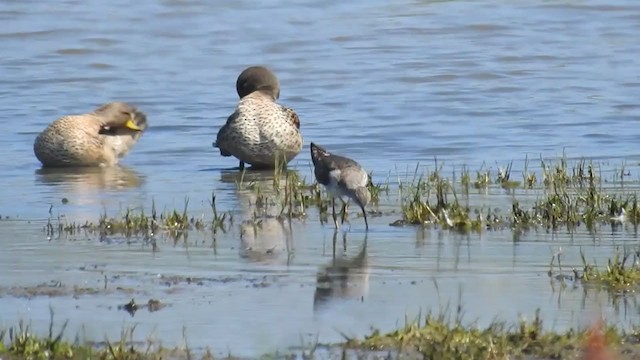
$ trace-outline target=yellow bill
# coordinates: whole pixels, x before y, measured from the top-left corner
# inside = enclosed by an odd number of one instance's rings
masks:
[[[131,117],[131,118],[127,120],[126,124],[125,122],[125,127],[135,131],[141,131],[141,130],[134,122],[134,118],[132,114]]]

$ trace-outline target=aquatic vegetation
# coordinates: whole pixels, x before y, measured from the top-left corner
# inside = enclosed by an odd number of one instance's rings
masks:
[[[515,325],[509,325],[505,322],[495,321],[483,328],[475,325],[465,325],[462,319],[462,311],[459,306],[455,316],[452,320],[449,310],[442,311],[439,315],[428,314],[406,324],[403,328],[387,333],[375,330],[369,335],[360,340],[347,338],[346,343],[341,346],[351,349],[365,349],[371,351],[387,350],[411,358],[440,359],[470,359],[555,358],[574,358],[579,355],[593,343],[592,336],[594,330],[581,330],[571,329],[564,332],[546,331],[538,310],[532,320],[522,319]],[[611,326],[605,326],[600,341],[614,345],[631,344],[635,352],[639,350],[636,340],[639,334],[635,331],[626,333]]]
[[[86,224],[84,228],[95,231],[99,231],[103,235],[120,233],[129,236],[150,232],[152,233],[159,229],[160,225],[155,209],[155,203],[152,207],[152,216],[150,217],[145,214],[143,208],[137,213],[131,209],[127,208],[121,218],[114,218],[107,215],[106,211],[101,215],[97,224]]]
[[[386,182],[382,183],[374,184],[373,181],[373,170],[368,175],[369,181],[367,187],[371,195],[371,203],[376,206],[379,205],[380,195],[384,193],[385,195],[389,195],[389,179],[387,176]]]
[[[528,156],[525,156],[524,167],[524,169],[522,173],[522,177],[524,181],[524,188],[527,189],[532,189],[536,186],[538,182],[536,173],[534,172],[529,171],[529,160]]]
[[[595,231],[599,225],[617,223],[628,221],[635,225],[639,222],[640,216],[636,194],[622,191],[624,184],[620,182],[620,187],[615,186],[617,179],[623,179],[626,173],[624,169],[615,172],[615,181],[604,182],[598,167],[592,163],[580,159],[571,168],[566,158],[562,158],[558,163],[549,163],[541,160],[541,172],[542,182],[538,184],[536,172],[530,172],[528,158],[525,162],[522,181],[512,179],[513,162],[493,173],[488,169],[484,168],[476,172],[476,179],[473,183],[468,168],[463,167],[457,182],[455,171],[451,178],[443,177],[441,167],[436,163],[435,170],[419,175],[417,167],[412,181],[399,184],[402,219],[395,221],[391,225],[409,225],[434,226],[464,232],[509,228],[519,231],[541,228],[555,230],[566,228],[572,230],[583,225],[590,231]],[[536,196],[536,200],[532,201],[528,195],[519,200],[517,193],[513,193],[510,214],[500,215],[502,209],[492,208],[490,203],[472,207],[468,207],[470,192],[472,187],[480,191],[487,191],[497,188],[501,188],[510,192],[522,187]]]
[[[491,182],[490,172],[488,170],[482,171],[481,172],[480,170],[476,172],[476,179],[473,184],[474,188],[478,189],[487,188]]]
[[[597,264],[588,262],[584,253],[581,248],[580,253],[582,264],[582,269],[578,270],[574,266],[571,270],[571,275],[567,275],[563,273],[561,259],[562,252],[560,251],[554,254],[551,259],[548,274],[551,277],[561,281],[568,280],[583,284],[590,287],[597,286],[613,292],[634,292],[640,289],[640,249],[629,250],[625,248],[622,253],[617,249],[613,257],[608,259],[604,269],[600,269]],[[554,266],[556,262],[558,265],[558,271],[554,272]]]
[[[17,326],[6,329],[0,330],[0,357],[4,359],[88,359],[118,360],[175,359],[214,359],[212,352],[208,349],[195,356],[189,348],[184,334],[183,334],[185,346],[173,348],[166,348],[152,339],[148,339],[144,343],[135,342],[133,338],[135,327],[126,328],[121,331],[120,337],[116,342],[107,339],[103,342],[92,342],[88,341],[81,343],[76,335],[74,343],[63,340],[67,322],[63,324],[58,332],[54,334],[53,312],[50,308],[50,320],[48,336],[41,336],[35,333],[30,326],[23,321],[19,322]],[[229,356],[224,358],[230,359],[233,357]]]
[[[182,213],[178,213],[175,209],[171,211],[166,215],[161,214],[160,219],[161,217],[162,222],[166,229],[174,231],[190,230],[190,225],[189,220],[187,212],[189,200],[188,198],[185,198],[185,204],[184,209]]]
[[[582,226],[594,233],[602,225],[616,226],[627,223],[637,226],[640,222],[640,208],[636,192],[639,183],[630,179],[629,170],[622,166],[606,178],[597,164],[583,160],[569,161],[564,157],[552,163],[540,158],[540,166],[534,170],[527,157],[522,173],[513,170],[514,162],[492,169],[484,165],[475,172],[475,180],[468,167],[464,166],[456,174],[456,168],[448,177],[444,173],[444,166],[436,160],[430,170],[422,171],[419,163],[413,172],[398,176],[397,184],[392,186],[388,175],[385,181],[375,184],[371,172],[367,186],[375,210],[369,209],[367,213],[386,218],[401,215],[400,219],[390,220],[391,225],[433,227],[465,233],[509,229],[517,233],[533,230],[558,230],[564,228],[572,231]],[[185,197],[184,208],[158,212],[153,202],[148,216],[144,209],[125,209],[120,216],[108,216],[105,211],[97,222],[73,223],[50,211],[45,231],[49,238],[62,234],[73,234],[81,232],[98,233],[102,236],[120,235],[149,237],[165,233],[176,239],[186,237],[189,231],[227,232],[233,223],[233,212],[221,211],[215,203],[215,192],[209,201],[212,219],[203,213],[196,217],[188,210],[189,199]],[[236,181],[237,191],[251,193],[252,218],[277,218],[302,221],[310,215],[319,217],[321,223],[326,223],[332,199],[317,182],[309,183],[296,171],[278,165],[270,174],[240,172]],[[510,204],[493,205],[489,196],[497,191],[511,195]],[[343,206],[339,214],[346,221],[349,215]],[[485,203],[477,203],[478,194],[483,194]],[[520,173],[523,178],[513,178]],[[381,204],[386,213],[380,212]]]
[[[165,232],[173,238],[185,237],[188,232],[192,230],[204,231],[209,230],[216,234],[219,230],[225,232],[233,223],[233,215],[229,212],[221,213],[217,210],[215,193],[213,193],[210,202],[213,218],[209,223],[205,221],[204,216],[199,218],[189,215],[188,207],[189,199],[185,198],[184,208],[180,211],[176,209],[160,213],[156,209],[155,201],[152,201],[150,215],[145,212],[144,208],[134,209],[126,208],[120,216],[110,216],[104,211],[96,222],[77,223],[73,222],[65,222],[59,214],[54,220],[52,206],[49,210],[49,217],[45,226],[44,231],[49,238],[56,236],[77,234],[83,232],[89,235],[98,234],[102,237],[117,235],[127,237],[137,236],[152,237],[161,232]]]
[[[581,250],[581,255],[583,263],[582,281],[589,283],[596,283],[601,284],[615,290],[630,291],[635,291],[640,285],[640,250],[636,250],[631,252],[626,251],[621,255],[618,251],[613,258],[607,260],[607,267],[603,270],[599,270],[596,265],[587,263],[583,252]]]
[[[516,188],[520,186],[520,181],[514,181],[510,180],[511,176],[511,173],[513,162],[510,162],[505,169],[499,168],[497,176],[496,183],[500,185],[503,189],[512,189]]]
[[[213,214],[213,220],[212,218],[211,228],[214,234],[219,230],[223,232],[226,232],[225,224],[228,216],[229,222],[231,225],[233,222],[233,218],[231,213],[224,213],[220,215],[217,209],[216,202],[216,197],[215,192],[213,192],[209,203]]]
[[[468,359],[502,359],[525,358],[529,359],[574,358],[590,359],[599,354],[624,354],[632,358],[640,352],[640,334],[637,329],[626,331],[600,321],[587,329],[571,329],[560,332],[545,329],[539,311],[530,320],[523,318],[512,324],[502,321],[494,321],[484,328],[472,323],[464,324],[462,307],[457,305],[454,316],[448,306],[436,315],[430,313],[423,317],[419,316],[413,321],[406,320],[406,325],[399,329],[386,333],[376,330],[362,339],[350,338],[344,335],[346,341],[336,344],[326,344],[314,343],[292,352],[265,354],[259,358],[298,358],[301,354],[305,359],[326,358],[326,349],[342,349],[343,358],[352,351],[366,358],[386,352],[385,358]],[[86,359],[90,358],[119,360],[174,359],[213,359],[214,355],[208,348],[193,352],[189,347],[185,329],[183,329],[183,346],[168,349],[150,337],[142,342],[134,340],[135,327],[122,328],[119,339],[94,342],[86,339],[82,343],[77,335],[74,342],[65,341],[66,322],[54,333],[53,310],[51,314],[48,334],[44,336],[38,335],[22,320],[17,326],[0,330],[0,357],[11,359]],[[149,300],[149,308],[156,305],[156,300]],[[223,359],[235,359],[230,353]],[[126,305],[136,306],[133,301]]]
[[[456,194],[455,190],[448,179],[443,178],[438,171],[434,171],[426,179],[419,177],[417,183],[402,187],[410,190],[408,196],[403,199],[401,206],[403,216],[402,220],[394,223],[394,225],[405,225],[409,224],[425,226],[431,224],[466,232],[481,230],[483,222],[478,212],[475,217],[471,216],[471,208],[461,205]],[[448,200],[450,196],[453,197],[453,202]]]
[[[596,173],[593,165],[584,166],[584,162],[580,162],[578,166],[573,170],[573,175],[569,176],[561,170],[566,167],[566,163],[562,163],[552,171],[545,173],[545,185],[554,188],[544,194],[543,198],[538,200],[530,210],[523,210],[516,201],[512,210],[513,222],[519,226],[541,226],[552,229],[557,229],[564,226],[570,229],[574,229],[584,223],[588,230],[594,230],[597,224],[628,219],[637,223],[637,198],[635,194],[623,194],[616,191],[607,192],[602,186]]]
[[[302,218],[306,216],[306,209],[310,206],[315,204],[316,197],[313,196],[309,186],[305,183],[304,179],[300,179],[297,172],[287,172],[285,175],[284,191],[279,192],[280,197],[280,208],[279,217],[287,217],[288,219],[297,218]]]
[[[30,326],[21,320],[16,327],[0,331],[0,356],[4,353],[8,353],[20,356],[28,359],[35,358],[72,358],[74,355],[74,350],[70,344],[62,341],[63,334],[67,326],[68,322],[64,322],[58,333],[54,335],[53,328],[53,323],[54,313],[50,307],[50,317],[49,332],[47,337],[38,337],[33,335],[31,331]],[[6,338],[9,342],[4,342]]]

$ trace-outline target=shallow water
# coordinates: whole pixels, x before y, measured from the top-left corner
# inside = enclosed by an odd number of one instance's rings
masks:
[[[319,223],[317,215],[289,226],[269,222],[262,237],[240,236],[239,220],[228,234],[218,235],[214,245],[211,234],[194,232],[176,244],[160,236],[155,248],[142,240],[100,239],[82,234],[49,240],[42,230],[50,214],[74,222],[95,221],[103,211],[114,215],[126,207],[181,209],[187,195],[193,215],[210,214],[208,199],[215,190],[219,209],[234,211],[239,219],[251,215],[252,194],[236,190],[236,161],[218,155],[210,144],[236,102],[235,78],[246,65],[267,64],[277,72],[282,86],[281,102],[298,111],[307,147],[311,140],[358,160],[379,182],[412,172],[418,162],[432,168],[435,157],[449,169],[466,165],[473,171],[484,165],[494,169],[513,160],[519,172],[524,160],[567,156],[600,159],[608,170],[631,164],[631,180],[636,180],[640,79],[640,5],[631,0],[599,1],[362,1],[350,2],[288,1],[273,3],[186,0],[148,2],[0,1],[1,72],[0,107],[5,130],[1,133],[0,214],[12,219],[0,221],[0,325],[14,325],[18,319],[29,319],[46,330],[51,305],[59,321],[70,319],[70,337],[78,331],[95,340],[117,337],[124,325],[137,324],[140,340],[152,333],[168,345],[180,344],[184,326],[191,347],[250,356],[315,340],[340,341],[340,332],[361,337],[372,327],[388,330],[404,322],[404,318],[457,301],[459,289],[468,318],[487,323],[497,316],[509,320],[521,313],[531,316],[539,306],[549,326],[560,329],[583,324],[602,310],[613,322],[637,323],[637,306],[616,309],[606,294],[552,286],[546,274],[551,254],[562,246],[567,263],[578,264],[579,246],[596,259],[612,255],[615,245],[637,245],[637,234],[627,229],[604,229],[598,234],[526,233],[515,242],[509,230],[464,236],[453,233],[390,227],[391,217],[372,218],[364,258],[358,256],[366,239],[362,219],[354,219],[347,235],[348,291],[317,289],[317,273],[331,272],[333,228]],[[151,127],[120,167],[98,171],[41,171],[31,149],[36,134],[61,114],[86,112],[109,100],[131,101],[147,113]],[[12,288],[59,281],[65,286],[104,288],[106,274],[108,289],[97,295],[19,298]],[[169,305],[158,312],[138,311],[133,318],[116,307],[133,297],[140,303],[155,297]],[[473,199],[479,204],[508,208],[512,197],[497,189]],[[292,168],[311,181],[310,159],[306,149],[292,162]],[[188,285],[185,278],[201,279]]]

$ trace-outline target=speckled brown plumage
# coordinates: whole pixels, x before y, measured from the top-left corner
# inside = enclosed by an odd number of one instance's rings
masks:
[[[141,136],[147,126],[146,116],[134,107],[125,103],[113,102],[101,106],[91,113],[79,115],[67,115],[56,120],[37,136],[34,143],[34,151],[35,155],[44,167],[108,166],[116,164],[120,158],[126,155]]]
[[[278,163],[288,163],[299,154],[302,148],[303,139],[300,130],[300,121],[294,110],[276,103],[280,92],[278,80],[271,71],[263,67],[251,67],[244,70],[239,77],[236,85],[238,94],[241,98],[233,114],[229,116],[225,124],[218,133],[214,146],[218,148],[222,156],[233,156],[241,160],[241,167],[245,162],[256,168],[272,168]]]

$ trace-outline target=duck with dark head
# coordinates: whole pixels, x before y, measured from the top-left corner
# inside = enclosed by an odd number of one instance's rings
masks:
[[[303,139],[300,130],[300,121],[295,111],[276,102],[280,95],[279,81],[273,72],[262,66],[253,66],[244,70],[239,76],[236,83],[236,88],[240,100],[233,114],[229,116],[225,124],[219,131],[213,146],[219,149],[222,156],[235,156],[240,162],[240,169],[244,168],[245,163],[251,165],[255,169],[272,169],[278,164],[285,165],[298,155],[302,148]]]

